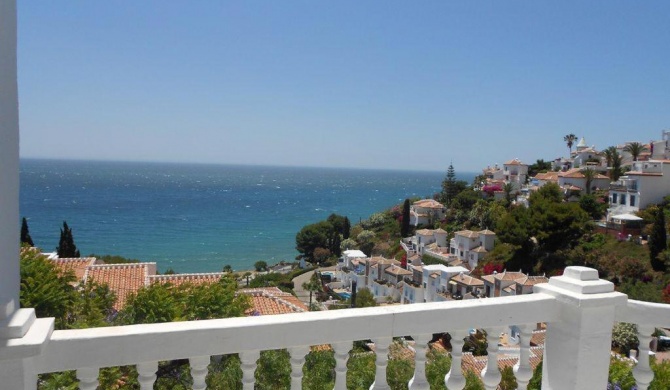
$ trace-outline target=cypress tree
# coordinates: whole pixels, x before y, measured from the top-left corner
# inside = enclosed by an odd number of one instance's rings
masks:
[[[25,217],[22,219],[22,223],[20,235],[20,240],[22,244],[27,244],[33,248],[34,244],[29,232],[27,221]]]
[[[648,244],[650,255],[650,260],[652,267],[655,271],[665,271],[665,265],[663,261],[658,259],[658,255],[666,249],[667,249],[667,234],[665,224],[665,216],[663,208],[658,208],[652,228],[652,231],[649,237]]]
[[[57,253],[60,258],[76,258],[80,257],[80,253],[77,249],[73,239],[72,231],[64,220],[63,227],[60,231],[60,237],[59,244],[57,248]]]
[[[343,235],[343,239],[347,240],[350,236],[350,232],[351,226],[349,219],[345,215],[344,219],[344,223],[342,235]]]
[[[410,203],[409,199],[405,199],[403,206],[402,214],[401,227],[401,237],[407,237],[409,233],[410,227]]]

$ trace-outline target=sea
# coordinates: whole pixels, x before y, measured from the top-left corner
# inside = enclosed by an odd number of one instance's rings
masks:
[[[260,260],[273,264],[282,261],[296,261],[295,236],[303,226],[323,220],[333,213],[347,216],[354,224],[376,212],[389,208],[411,197],[429,197],[439,191],[445,173],[381,170],[169,163],[22,159],[20,163],[20,214],[26,218],[33,242],[45,252],[53,252],[58,244],[61,226],[65,220],[72,230],[75,243],[82,256],[111,254],[139,260],[156,262],[160,272],[170,268],[179,273],[218,272],[227,264],[235,270],[253,269],[253,264]],[[458,178],[472,183],[475,173],[457,174]]]

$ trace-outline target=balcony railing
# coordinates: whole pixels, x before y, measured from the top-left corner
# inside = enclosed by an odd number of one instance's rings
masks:
[[[551,278],[549,283],[535,286],[534,294],[500,298],[428,303],[268,316],[139,325],[75,330],[50,331],[53,320],[38,319],[24,337],[10,340],[0,347],[0,378],[3,388],[34,389],[36,381],[23,381],[26,377],[35,379],[36,374],[76,369],[81,389],[97,389],[99,368],[136,364],[142,389],[153,389],[159,360],[189,359],[194,389],[206,389],[205,380],[211,356],[238,353],[241,359],[243,389],[254,389],[254,376],[260,351],[286,348],[291,356],[291,389],[301,389],[303,366],[310,346],[330,344],[335,352],[335,389],[346,389],[347,361],[354,340],[373,339],[377,356],[374,389],[388,389],[386,374],[388,349],[394,337],[411,336],[416,342],[415,373],[409,384],[409,389],[429,389],[425,371],[427,345],[434,333],[449,332],[452,336],[452,366],[444,381],[449,389],[462,389],[465,384],[461,363],[463,340],[471,328],[484,328],[490,336],[487,363],[497,368],[483,371],[482,379],[487,389],[495,389],[501,378],[497,365],[498,335],[514,324],[520,329],[520,359],[514,370],[520,390],[525,389],[532,375],[530,363],[530,337],[537,323],[547,323],[542,388],[549,389],[606,389],[611,342],[611,328],[615,320],[638,324],[641,357],[634,373],[639,389],[645,389],[654,376],[649,367],[648,347],[653,328],[670,326],[670,306],[627,300],[626,295],[614,292],[612,283],[598,279],[596,271],[585,267],[568,267],[563,276]],[[17,360],[23,364],[24,372],[7,370]]]
[[[638,191],[638,187],[637,182],[633,181],[624,181],[618,180],[620,181],[612,182],[610,185],[610,191],[631,192],[636,192]]]

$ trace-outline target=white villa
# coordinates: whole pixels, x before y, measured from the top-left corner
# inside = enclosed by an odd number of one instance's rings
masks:
[[[567,171],[557,173],[557,183],[565,192],[576,191],[582,194],[587,192],[586,188],[587,184],[586,178],[582,171],[585,169],[594,169],[593,168],[582,168],[573,168]],[[599,173],[594,172],[594,177],[590,185],[592,191],[598,189],[605,189],[609,187],[610,179],[609,177]],[[535,176],[541,175],[539,174]]]
[[[486,363],[481,371],[486,389],[496,389],[501,380],[498,364],[500,333],[514,325],[518,331],[514,336],[519,341],[513,371],[519,389],[526,389],[533,375],[531,339],[538,323],[546,323],[541,388],[554,390],[605,389],[608,381],[613,323],[622,322],[635,324],[639,341],[639,355],[632,374],[639,389],[647,389],[654,376],[650,366],[650,343],[655,329],[670,327],[670,305],[636,301],[614,290],[612,282],[600,279],[597,270],[585,267],[567,267],[561,276],[551,277],[548,282],[534,285],[532,294],[491,299],[477,299],[392,306],[206,320],[105,327],[90,329],[54,330],[55,318],[37,318],[35,308],[20,307],[19,222],[19,110],[17,72],[17,0],[0,0],[0,388],[11,390],[36,390],[38,375],[73,370],[82,390],[98,389],[100,368],[132,365],[137,369],[139,389],[154,389],[160,361],[183,359],[188,361],[193,390],[207,390],[208,365],[220,355],[237,354],[241,362],[241,389],[253,390],[261,351],[285,349],[290,356],[290,389],[301,389],[306,358],[312,346],[330,345],[334,352],[334,388],[340,390],[347,389],[347,363],[356,340],[372,339],[375,347],[375,377],[370,389],[389,389],[387,374],[389,350],[395,337],[411,336],[414,341],[413,374],[408,383],[409,389],[428,389],[426,357],[433,334],[449,331],[452,346],[450,370],[443,379],[449,390],[462,390],[465,386],[462,349],[471,329],[484,329],[488,335]],[[637,206],[647,201],[647,177],[667,179],[665,163],[651,162],[626,177],[638,180]],[[439,267],[423,266],[422,275],[439,273],[439,288],[448,284]],[[466,268],[453,275],[467,274]]]
[[[457,231],[454,237],[450,242],[450,253],[467,264],[472,269],[476,268],[479,260],[483,258],[485,254],[494,248],[495,238],[495,233],[489,230],[473,231],[469,230]]]
[[[528,174],[529,165],[523,163],[517,158],[511,160],[504,163],[503,168],[504,179],[506,183],[512,183],[517,191],[525,184]]]
[[[595,146],[588,147],[584,137],[582,137],[576,146],[576,150],[571,153],[572,168],[582,168],[586,166],[589,161],[598,160],[593,164],[589,164],[598,166],[601,162],[601,158],[598,151],[595,148]]]
[[[442,204],[432,199],[424,199],[414,202],[410,207],[410,225],[415,226],[432,224],[433,222],[441,220],[445,218],[446,208]]]
[[[612,182],[610,186],[609,198],[610,206],[608,209],[608,220],[611,216],[628,213],[632,213],[645,208],[651,204],[658,203],[666,196],[670,194],[670,160],[651,160],[634,162],[631,171],[627,172],[625,176],[620,177],[617,182]]]
[[[496,184],[500,185],[511,182],[516,190],[520,190],[527,179],[529,166],[521,162],[519,159],[515,158],[504,163],[502,169],[497,163],[493,167],[489,166],[483,170],[483,175],[485,176],[487,184]]]

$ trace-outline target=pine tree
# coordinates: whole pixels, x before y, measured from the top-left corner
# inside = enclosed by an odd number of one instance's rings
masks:
[[[456,185],[455,172],[454,168],[451,163],[448,168],[446,176],[442,183],[442,199],[445,203],[446,206],[449,206],[456,194],[457,189]]]
[[[410,203],[409,199],[405,199],[403,206],[402,214],[401,229],[401,237],[407,237],[409,233],[410,227]]]
[[[67,224],[65,220],[63,223],[63,227],[60,232],[60,237],[59,244],[57,250],[58,257],[63,258],[76,258],[80,257],[80,253],[77,249],[73,239],[72,231]]]
[[[26,218],[25,217],[22,219],[22,223],[20,235],[20,240],[22,244],[26,244],[32,247],[34,246],[34,243],[30,235]]]
[[[649,237],[648,245],[650,254],[650,260],[652,267],[655,271],[665,271],[665,265],[663,261],[658,258],[658,255],[666,249],[667,249],[667,234],[665,226],[665,216],[663,208],[658,208],[652,228],[652,231]]]

